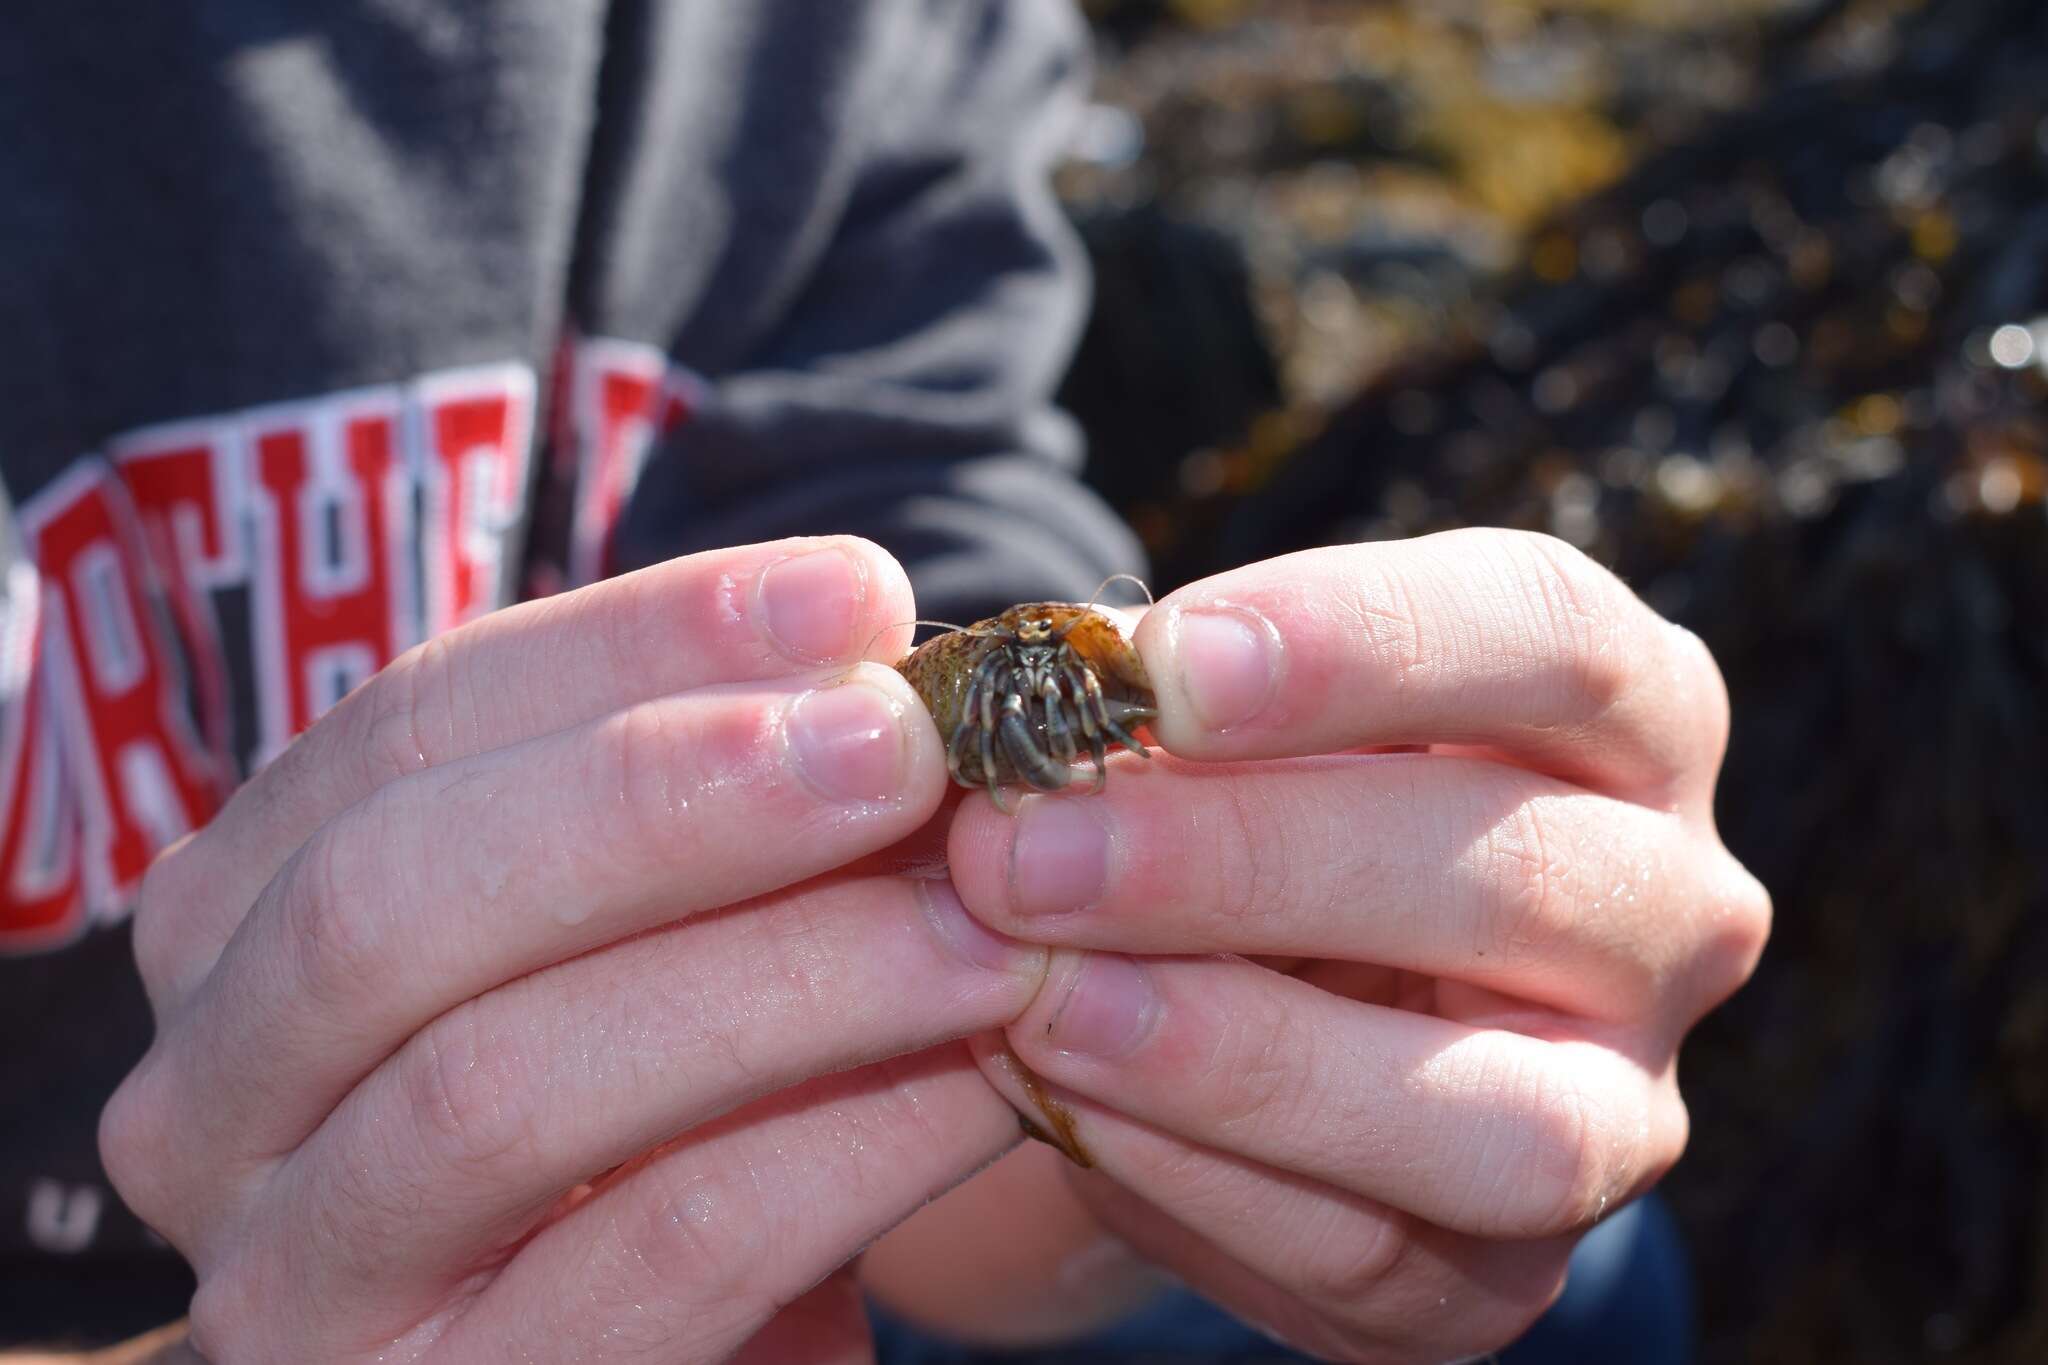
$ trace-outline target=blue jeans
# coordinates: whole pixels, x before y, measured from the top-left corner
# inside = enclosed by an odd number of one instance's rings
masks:
[[[1695,1330],[1692,1285],[1682,1239],[1667,1207],[1654,1193],[1619,1212],[1588,1234],[1573,1253],[1568,1286],[1559,1301],[1515,1344],[1496,1357],[1503,1365],[1690,1365],[1694,1354]],[[1177,1291],[1109,1332],[1058,1349],[1026,1352],[976,1351],[937,1342],[876,1311],[879,1365],[1077,1365],[1081,1362],[1140,1361],[1148,1365],[1206,1365],[1298,1362],[1309,1359],[1275,1344],[1192,1294]]]

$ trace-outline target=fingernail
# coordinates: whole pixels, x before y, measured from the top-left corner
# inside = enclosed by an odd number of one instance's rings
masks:
[[[1106,889],[1110,871],[1111,841],[1099,804],[1082,797],[1031,796],[1021,803],[1011,854],[1011,904],[1019,916],[1051,915],[1085,909],[1100,901]]]
[[[1276,671],[1276,640],[1268,623],[1251,613],[1235,608],[1219,610],[1188,610],[1178,613],[1175,636],[1182,689],[1203,728],[1221,732],[1253,718],[1265,707],[1272,694]]]
[[[1146,970],[1127,956],[1093,952],[1087,956],[1068,995],[1055,1014],[1049,1028],[1051,1043],[1064,1051],[1109,1059],[1123,1056],[1135,1049],[1150,1031],[1157,1011],[1157,998]]]
[[[864,683],[849,682],[807,693],[795,702],[785,726],[798,770],[814,789],[832,800],[887,800],[898,793],[905,764],[906,743],[897,702],[877,689]]]
[[[978,967],[998,971],[1014,969],[1027,956],[1037,952],[985,926],[969,914],[949,879],[933,878],[916,882],[918,895],[927,919],[944,945],[959,957]]]
[[[772,563],[761,575],[758,593],[762,621],[771,637],[787,653],[806,661],[828,661],[844,657],[857,643],[851,638],[864,595],[864,576],[859,565],[846,552],[835,548],[810,552]]]

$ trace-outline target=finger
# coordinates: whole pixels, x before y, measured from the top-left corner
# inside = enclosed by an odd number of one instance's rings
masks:
[[[1349,1360],[1410,1362],[1495,1349],[1517,1336],[1557,1297],[1573,1239],[1566,1237],[1504,1242],[1458,1236],[1334,1187],[1192,1144],[1086,1100],[1062,1093],[1101,1144],[1094,1171],[1068,1170],[1072,1185],[1099,1222],[1135,1251],[1262,1331],[1300,1350]],[[971,1045],[989,1080],[1008,1096],[1013,1082],[978,1039]]]
[[[1652,1183],[1678,1157],[1687,1127],[1668,1064],[1655,1076],[1615,1052],[1589,1042],[1557,1042],[1344,1000],[1237,958],[1151,959],[1059,952],[1038,1000],[1006,1033],[1023,1064],[1051,1083],[1189,1141],[1336,1186],[1449,1229],[1480,1237],[1545,1237],[1578,1232]],[[1095,1135],[1083,1124],[1078,1136],[1091,1150]]]
[[[569,593],[508,608],[410,650],[345,699],[243,787],[204,832],[152,871],[137,918],[138,957],[155,996],[178,998],[202,976],[261,887],[315,828],[394,778],[592,720],[639,701],[713,684],[769,679],[866,658],[892,663],[906,648],[914,606],[907,578],[892,557],[867,541],[843,537],[788,540],[685,557]]]
[[[1223,952],[1343,959],[1470,981],[1578,1016],[1626,1022],[1669,1011],[1681,1029],[1743,979],[1746,952],[1702,952],[1702,939],[1749,925],[1756,895],[1725,852],[1678,817],[1595,794],[1525,769],[1480,760],[1427,754],[1331,757],[1221,766],[1168,759],[1124,766],[1098,799],[1027,795],[1010,818],[979,797],[963,804],[950,829],[950,859],[963,900],[991,927],[1038,942],[1145,954]]]
[[[325,825],[271,882],[191,1004],[165,1023],[156,1045],[113,1100],[140,1119],[169,1127],[171,1151],[135,1161],[142,1198],[166,1181],[200,1199],[247,1166],[290,1151],[361,1077],[430,1018],[511,978],[651,927],[801,881],[910,834],[935,810],[947,783],[938,735],[908,686],[894,671],[866,663],[839,682],[717,687],[641,704],[593,722],[394,780]]]
[[[1291,756],[1397,743],[1458,744],[1497,749],[1553,775],[1634,799],[1704,809],[1726,738],[1727,702],[1718,673],[1698,639],[1663,622],[1611,575],[1559,540],[1482,528],[1421,538],[1307,551],[1240,568],[1179,590],[1146,617],[1135,638],[1159,694],[1154,736],[1170,751],[1210,760]]]
[[[1100,1169],[1071,1175],[1085,1203],[1108,1230],[1200,1293],[1281,1342],[1320,1357],[1403,1365],[1495,1350],[1519,1336],[1554,1299],[1562,1286],[1571,1239],[1504,1242],[1458,1237],[1328,1187],[1196,1147],[1082,1102],[1092,1130],[1105,1141]]]
[[[733,1356],[729,1365],[869,1365],[875,1358],[874,1345],[858,1281],[850,1271],[838,1271],[778,1313]]]
[[[389,1304],[399,1316],[425,1313],[478,1264],[519,1243],[560,1192],[751,1101],[809,1079],[900,1056],[1000,1026],[1021,1013],[1038,986],[1046,955],[977,927],[943,882],[834,878],[695,922],[650,933],[522,978],[437,1018],[355,1091],[281,1168],[261,1197],[279,1215],[262,1221],[281,1246],[314,1243],[330,1249],[305,1275],[305,1291],[318,1301]]]
[[[989,1162],[1017,1141],[1015,1118],[983,1081],[960,1046],[806,1085],[750,1107],[653,1158],[529,1242],[443,1339],[450,1359],[623,1360],[716,1360],[755,1333],[779,1309],[921,1205]]]

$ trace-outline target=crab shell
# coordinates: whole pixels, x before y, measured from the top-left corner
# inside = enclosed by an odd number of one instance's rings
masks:
[[[1095,608],[1069,603],[1023,603],[961,631],[948,632],[924,643],[897,665],[931,713],[942,736],[950,741],[961,726],[977,719],[967,714],[968,692],[977,667],[993,650],[1016,647],[1027,623],[1050,622],[1053,633],[1065,631],[1064,639],[1082,669],[1093,675],[1107,702],[1156,711],[1156,700],[1141,656],[1113,618]],[[986,783],[974,745],[970,749],[958,775],[961,785],[980,787]],[[995,783],[1017,782],[1022,776],[1003,745],[996,745]],[[1041,749],[1051,750],[1042,710],[1026,708],[1031,735]]]

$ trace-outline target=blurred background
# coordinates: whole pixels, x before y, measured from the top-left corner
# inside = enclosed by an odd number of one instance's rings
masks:
[[[1226,566],[1299,548],[1485,523],[1545,530],[1583,547],[1712,645],[1734,693],[1735,730],[1719,803],[1725,839],[1777,899],[1774,941],[1753,984],[1703,1026],[1683,1055],[1693,1146],[1665,1189],[1687,1230],[1699,1277],[1707,1362],[2048,1362],[2048,402],[2048,5],[2026,0],[1094,0],[1098,98],[1060,183],[1098,271],[1098,305],[1064,394],[1092,435],[1091,478],[1146,537],[1159,591]]]

